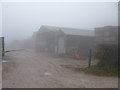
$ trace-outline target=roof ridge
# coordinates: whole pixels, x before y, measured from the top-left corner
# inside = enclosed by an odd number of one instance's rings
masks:
[[[43,27],[41,26],[48,27],[53,27],[61,29],[69,29],[82,30],[89,30],[87,29],[76,28],[66,27],[55,26],[45,25],[40,26]],[[91,31],[92,31],[92,30],[91,29]]]

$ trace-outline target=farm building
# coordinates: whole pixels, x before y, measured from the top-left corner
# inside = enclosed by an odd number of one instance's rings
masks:
[[[107,26],[103,27],[95,28],[95,41],[96,45],[99,44],[118,44],[118,27],[116,26]]]
[[[3,55],[4,57],[4,37],[0,37],[0,58],[1,60]]]
[[[0,60],[2,57],[2,38],[0,36]]]
[[[56,54],[70,54],[75,51],[76,51],[83,55],[87,55],[89,49],[93,47],[94,43],[94,31],[90,30],[77,29],[71,28],[58,27],[48,26],[41,26],[38,32],[36,32],[36,51],[38,52],[43,51],[52,52]]]

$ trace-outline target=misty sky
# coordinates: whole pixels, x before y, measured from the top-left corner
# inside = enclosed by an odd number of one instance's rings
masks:
[[[100,27],[108,25],[118,25],[118,15],[117,4],[114,2],[102,2],[104,3],[97,2],[93,2],[81,3],[83,2],[75,3],[69,3],[71,2],[65,3],[54,3],[52,2],[48,3],[42,2],[37,3],[32,3],[26,2],[28,3],[23,2],[25,3],[2,3],[2,10],[3,30],[6,41],[11,41],[11,40],[28,38],[28,37],[32,36],[33,32],[38,31],[41,25],[47,25],[64,27],[79,28],[84,29],[88,29],[92,30],[97,27]]]
[[[0,2],[0,36],[2,36],[2,6]]]

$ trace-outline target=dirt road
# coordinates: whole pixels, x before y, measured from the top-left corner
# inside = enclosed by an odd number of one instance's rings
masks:
[[[2,89],[2,57],[0,52],[0,90]]]
[[[2,89],[2,62],[0,62],[0,89]]]
[[[78,65],[78,63],[82,67],[87,65],[86,61],[79,60],[75,60],[63,58],[59,58],[48,55],[46,55],[42,53],[35,53],[31,51],[27,50],[25,51],[19,51],[7,53],[5,58],[8,59],[10,59],[10,62],[4,63],[3,64],[3,82],[2,87],[5,88],[113,88],[118,87],[118,79],[114,77],[100,77],[91,75],[87,75],[82,72],[75,72],[65,68],[61,67],[61,65],[74,64]]]

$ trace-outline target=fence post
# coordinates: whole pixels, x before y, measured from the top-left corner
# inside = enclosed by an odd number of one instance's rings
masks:
[[[5,53],[4,42],[4,37],[2,37],[2,59]]]
[[[90,47],[89,51],[89,55],[88,64],[89,69],[91,67],[91,63],[92,55],[92,49]]]

